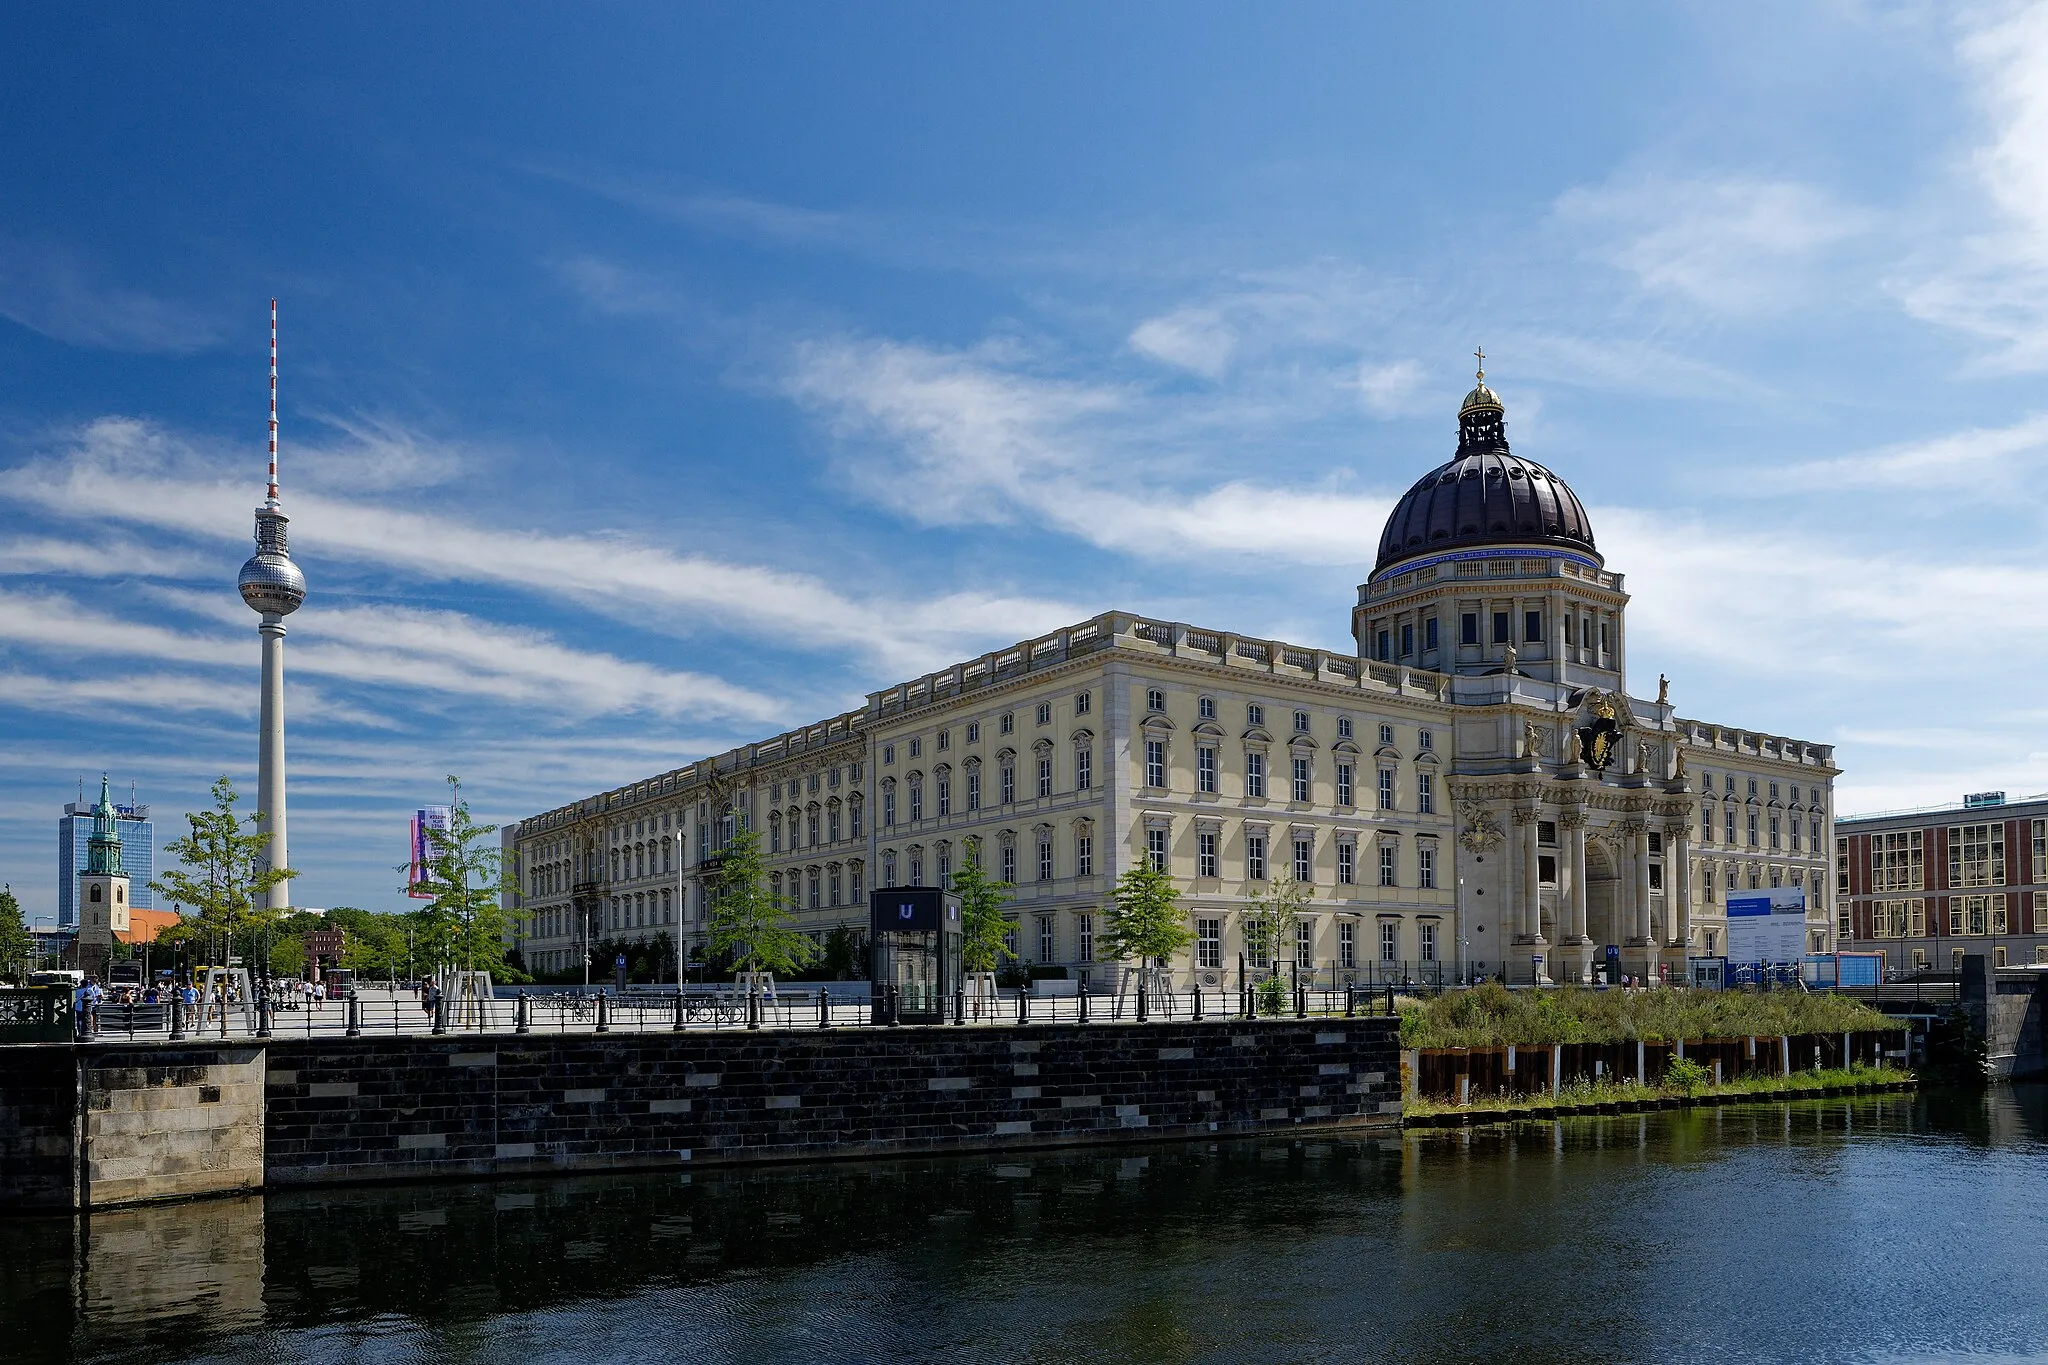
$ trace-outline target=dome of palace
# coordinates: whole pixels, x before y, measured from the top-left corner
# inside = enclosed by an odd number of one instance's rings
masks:
[[[1490,545],[1558,545],[1598,556],[1590,523],[1581,501],[1563,480],[1534,461],[1512,454],[1504,435],[1504,408],[1482,378],[1460,406],[1460,442],[1456,456],[1419,479],[1398,502],[1385,525],[1374,570],[1375,575],[1398,562],[1438,551]]]

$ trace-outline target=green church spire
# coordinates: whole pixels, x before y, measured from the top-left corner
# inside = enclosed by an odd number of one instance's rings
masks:
[[[95,807],[93,831],[88,842],[87,874],[122,876],[121,843],[116,821],[116,814],[110,799],[108,777],[103,773],[101,794]]]

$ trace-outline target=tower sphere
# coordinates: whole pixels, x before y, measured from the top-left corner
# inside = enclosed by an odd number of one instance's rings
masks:
[[[242,598],[250,608],[260,613],[283,616],[295,611],[302,603],[306,594],[306,584],[302,571],[283,554],[258,553],[245,562],[238,575],[237,586]]]

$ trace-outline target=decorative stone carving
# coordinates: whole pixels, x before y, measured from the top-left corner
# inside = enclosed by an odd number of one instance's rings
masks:
[[[1568,727],[1566,731],[1564,762],[1568,765],[1579,765],[1582,761],[1582,741],[1579,729]]]
[[[1585,810],[1575,807],[1568,807],[1561,810],[1558,815],[1558,821],[1561,826],[1568,829],[1576,829],[1585,827],[1588,822],[1588,816]]]
[[[1652,747],[1648,740],[1638,741],[1637,752],[1637,772],[1646,773],[1650,771],[1652,762]]]
[[[1541,813],[1538,807],[1517,807],[1512,810],[1512,821],[1517,826],[1526,826],[1536,822],[1539,818]]]
[[[1510,642],[1506,647],[1505,654],[1504,673],[1508,675],[1516,675],[1518,671],[1518,658],[1515,646]]]
[[[1500,844],[1505,836],[1499,821],[1490,811],[1481,808],[1468,811],[1466,825],[1458,836],[1459,842],[1465,849],[1476,854],[1488,851]]]
[[[1660,672],[1659,679],[1659,688],[1656,700],[1659,705],[1668,705],[1669,678]]]
[[[1528,758],[1537,758],[1541,756],[1546,745],[1547,736],[1544,730],[1533,721],[1525,721],[1523,729],[1523,757]]]

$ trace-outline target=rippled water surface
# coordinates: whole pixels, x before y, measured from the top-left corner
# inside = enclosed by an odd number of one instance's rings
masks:
[[[84,1229],[64,1220],[0,1221],[0,1359],[30,1361],[493,1361],[1133,1361],[1458,1360],[1572,1361],[2048,1359],[2048,1090],[2020,1086],[1986,1096],[1803,1102],[1367,1140],[1323,1136],[889,1163],[297,1193],[98,1215]]]

